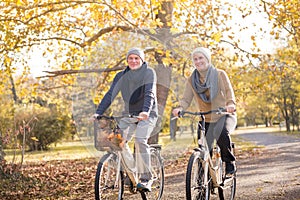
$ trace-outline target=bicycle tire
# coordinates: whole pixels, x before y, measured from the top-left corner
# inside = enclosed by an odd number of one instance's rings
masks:
[[[200,152],[194,151],[191,155],[189,159],[186,174],[186,199],[189,200],[209,200],[210,196],[211,188],[211,184],[209,183],[206,187],[204,184],[204,176],[205,176],[204,172],[204,168],[202,165],[201,161]]]
[[[150,153],[151,151],[151,170],[153,178],[153,182],[151,188],[151,192],[145,192],[141,191],[141,195],[143,200],[160,200],[162,197],[164,186],[164,168],[163,161],[158,150],[154,148],[151,148]]]
[[[117,155],[112,153],[106,153],[100,160],[98,164],[96,173],[95,178],[95,183],[94,187],[95,193],[95,200],[115,200],[113,199],[121,200],[123,197],[124,190],[124,186],[123,173],[119,172],[117,168]],[[119,174],[119,178],[117,181],[117,187],[115,186],[117,175],[118,174]]]
[[[226,177],[225,171],[225,162],[221,167],[223,174],[223,184],[218,188],[219,198],[221,200],[234,200],[236,192],[236,171],[232,176]],[[231,145],[232,147],[232,152],[234,153],[235,146],[233,142]]]
[[[236,173],[235,173],[230,177],[228,177],[224,176],[224,181],[223,185],[218,188],[219,199],[222,200],[234,200],[236,191]]]

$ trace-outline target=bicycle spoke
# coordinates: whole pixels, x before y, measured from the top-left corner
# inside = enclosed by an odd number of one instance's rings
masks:
[[[204,169],[201,163],[201,160],[199,156],[199,152],[194,152],[190,157],[187,169],[186,180],[186,194],[187,200],[201,200],[208,199],[210,195],[210,184],[206,185],[204,183]]]
[[[151,152],[151,166],[152,180],[153,182],[151,188],[151,192],[146,192],[143,194],[141,195],[145,195],[147,200],[160,200],[162,196],[164,184],[164,171],[163,164],[158,151],[154,149],[152,149]]]
[[[120,199],[123,194],[123,189],[122,174],[117,167],[116,156],[113,154],[108,154],[104,155],[101,159],[98,165],[95,180],[95,198],[96,200],[105,199]]]

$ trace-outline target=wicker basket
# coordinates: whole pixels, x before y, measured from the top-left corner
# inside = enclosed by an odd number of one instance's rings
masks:
[[[107,151],[114,150],[119,151],[122,149],[124,141],[121,135],[121,133],[119,129],[115,127],[114,126],[110,120],[98,120],[100,121],[95,121],[94,126],[94,144],[95,148],[99,151]]]

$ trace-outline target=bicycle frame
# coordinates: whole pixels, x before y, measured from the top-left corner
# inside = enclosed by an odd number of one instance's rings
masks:
[[[198,145],[199,147],[194,149],[194,151],[200,152],[201,156],[201,161],[204,167],[205,180],[204,181],[205,186],[209,185],[209,180],[208,173],[211,177],[212,181],[214,187],[218,187],[223,182],[222,177],[222,173],[218,173],[219,167],[219,165],[214,166],[213,162],[207,142],[205,132],[205,115],[200,115],[201,119],[198,123],[199,130],[197,136]],[[220,150],[218,146],[216,144],[216,148],[217,162],[222,162],[220,158]],[[209,169],[209,174],[208,172]]]

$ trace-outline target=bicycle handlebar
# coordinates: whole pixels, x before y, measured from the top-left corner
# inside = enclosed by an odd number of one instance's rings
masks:
[[[105,119],[110,120],[114,120],[119,118],[123,118],[126,117],[139,119],[139,116],[128,114],[130,115],[118,116],[119,117],[114,116],[100,115],[96,116],[96,119],[99,120],[104,118]]]
[[[221,107],[217,109],[204,112],[194,112],[186,111],[182,110],[184,111],[179,111],[178,116],[178,117],[182,117],[186,114],[197,115],[202,116],[207,115],[212,113],[221,114],[229,114],[226,109],[226,108]]]

